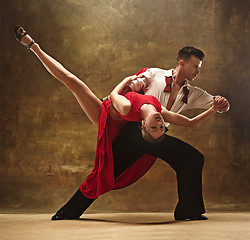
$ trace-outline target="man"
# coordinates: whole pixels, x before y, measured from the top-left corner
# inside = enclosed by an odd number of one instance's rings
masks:
[[[166,135],[163,141],[159,143],[148,143],[142,137],[137,123],[128,123],[122,132],[113,143],[114,175],[116,179],[131,166],[141,157],[145,154],[160,158],[169,164],[176,172],[178,184],[178,190],[179,200],[175,210],[174,215],[176,220],[207,220],[206,216],[202,215],[205,211],[202,194],[202,172],[204,161],[204,156],[197,150],[188,144],[176,138]],[[165,70],[157,68],[144,68],[138,74],[141,78],[134,81],[124,89],[124,93],[131,90],[154,96],[169,110],[178,113],[184,110],[196,108],[208,109],[212,104],[213,96],[199,88],[189,85],[187,81],[193,81],[199,73],[204,57],[204,53],[200,50],[193,47],[184,47],[178,52],[177,65],[175,69]],[[52,218],[52,220],[72,219],[79,218],[84,211],[90,206],[95,199],[91,199],[84,196],[79,189],[74,195]],[[219,109],[222,113],[229,110],[229,104],[226,98],[222,98]],[[149,132],[155,129],[145,129]]]

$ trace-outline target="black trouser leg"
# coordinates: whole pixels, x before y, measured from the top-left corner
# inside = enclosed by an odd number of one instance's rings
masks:
[[[88,207],[93,203],[95,199],[91,199],[84,196],[79,189],[76,192],[66,204],[60,209],[57,212],[62,211],[68,216],[71,218],[79,218]]]
[[[141,136],[140,130],[138,124],[139,123],[128,123],[120,134],[115,140],[112,145],[113,152],[114,170],[114,175],[116,179],[119,175],[120,175],[129,167],[134,163],[142,156],[146,153],[147,148],[146,148],[145,144],[147,144]]]
[[[176,207],[175,212],[175,217],[182,218],[180,217],[198,216],[205,212],[202,194],[202,172],[204,161],[204,156],[197,150],[188,144],[176,138],[166,135],[165,139],[161,143],[156,145],[150,150],[149,154],[156,156],[160,158],[166,162],[176,171],[178,187],[178,191],[179,201]]]
[[[138,148],[136,152],[131,152],[127,150],[132,146],[128,146],[130,141],[127,141],[127,133],[125,129],[120,135],[120,136],[117,141],[115,141],[113,145],[114,151],[113,150],[114,166],[114,173],[115,179],[145,153],[141,152]],[[78,189],[77,191],[65,205],[56,212],[59,213],[62,211],[70,218],[79,218],[95,200],[96,199],[92,199],[88,198],[82,194],[80,190]],[[141,135],[136,134],[137,139],[136,142],[142,140],[140,136]],[[134,130],[133,128],[129,127],[128,128],[129,132],[132,131],[130,134],[133,134]],[[138,128],[137,124],[135,125],[136,129]],[[123,134],[126,133],[125,135]]]
[[[178,218],[196,217],[200,215],[205,212],[205,211],[202,194],[202,176],[203,160],[204,162],[202,155],[200,157],[200,160],[198,156],[197,156],[195,164],[191,170],[189,166],[189,171],[183,171],[181,170],[176,173],[177,174],[178,188],[178,192],[179,200],[174,213],[175,217]]]
[[[176,138],[166,135],[165,139],[160,143],[149,143],[144,141],[142,137],[137,123],[128,123],[123,131],[113,143],[113,150],[115,171],[116,177],[132,164],[141,156],[146,153],[156,157],[160,158],[170,165],[176,172],[177,177],[179,201],[175,211],[175,217],[181,217],[199,215],[205,212],[202,194],[202,172],[204,161],[203,155],[197,150],[188,144]]]
[[[175,217],[188,217],[201,214],[205,212],[202,194],[202,171],[204,160],[203,155],[197,150],[188,144],[176,138],[166,135],[165,139],[160,143],[149,143],[143,140],[137,123],[128,123],[113,144],[114,171],[115,179],[144,154],[147,153],[151,155],[162,159],[170,165],[175,170],[177,175],[179,200],[175,212]],[[95,200],[87,198],[80,191],[72,197],[67,204],[62,207],[69,216],[80,216]]]

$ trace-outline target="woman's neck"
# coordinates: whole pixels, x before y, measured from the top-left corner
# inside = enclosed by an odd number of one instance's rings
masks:
[[[147,120],[146,119],[148,116],[149,115],[153,113],[157,112],[155,107],[153,105],[149,104],[143,104],[140,111],[141,116],[143,120]]]

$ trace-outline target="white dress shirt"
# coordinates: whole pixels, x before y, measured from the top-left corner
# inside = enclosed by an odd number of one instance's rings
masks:
[[[132,81],[128,86],[134,91],[140,92],[142,89],[145,95],[151,95],[155,96],[164,107],[166,107],[170,96],[170,92],[164,92],[166,85],[166,80],[165,82],[166,77],[172,77],[173,69],[167,70],[156,68],[149,68],[143,73],[145,77]],[[213,102],[213,96],[202,89],[190,85],[186,81],[179,91],[173,104],[170,110],[174,112],[179,113],[185,110],[190,109],[198,108],[207,109],[211,107]],[[182,100],[184,96],[185,92],[184,92],[183,88],[188,88],[189,92],[187,96],[187,104]],[[173,85],[173,80],[172,83]]]

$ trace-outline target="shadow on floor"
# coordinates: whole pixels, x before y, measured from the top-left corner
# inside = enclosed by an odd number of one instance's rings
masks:
[[[166,221],[150,222],[143,222],[127,221],[116,220],[108,219],[110,220],[104,219],[93,219],[85,218],[81,218],[75,221],[82,221],[99,222],[105,222],[125,224],[140,225],[160,225],[169,224],[180,223],[177,221],[172,220],[170,221]]]

